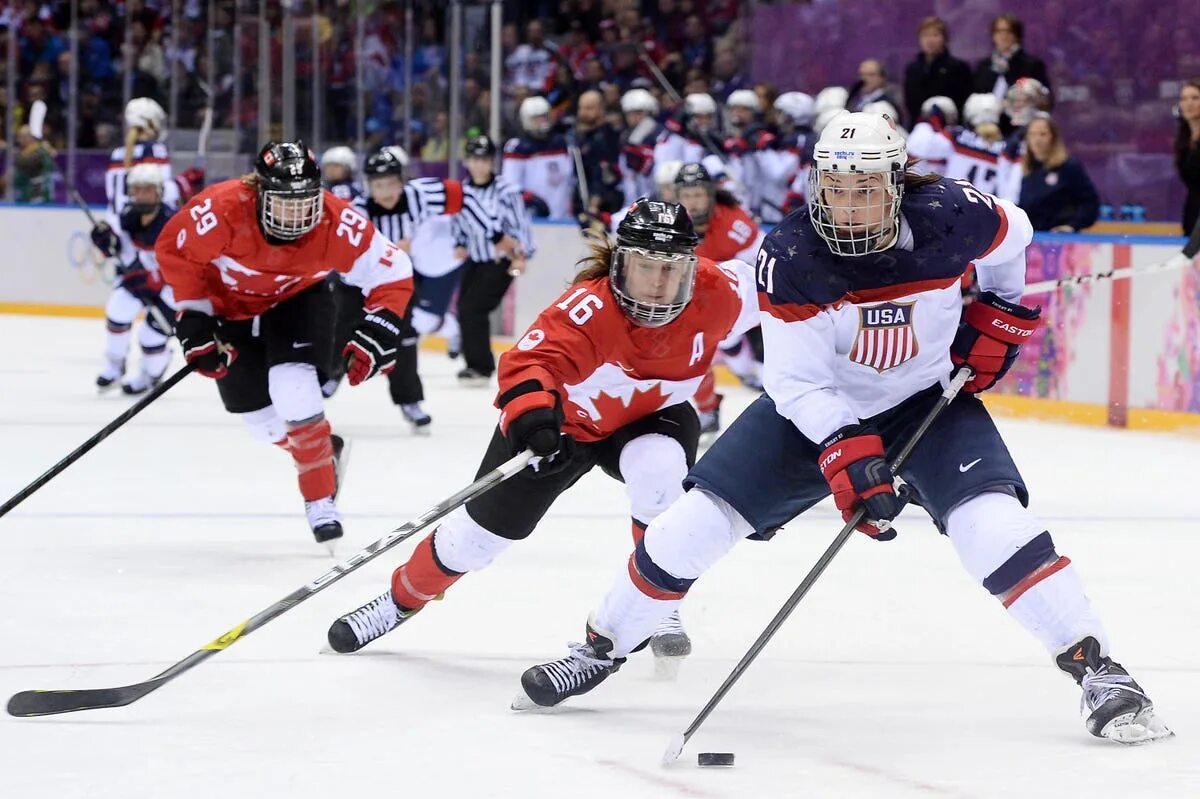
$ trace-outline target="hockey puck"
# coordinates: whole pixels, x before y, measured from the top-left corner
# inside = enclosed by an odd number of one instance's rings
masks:
[[[724,753],[704,752],[698,754],[698,765],[702,767],[715,766],[733,766],[735,758],[734,753]]]

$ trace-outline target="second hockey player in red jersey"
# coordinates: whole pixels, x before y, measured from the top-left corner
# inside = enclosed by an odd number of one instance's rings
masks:
[[[157,260],[179,308],[176,332],[186,359],[200,373],[215,379],[225,409],[242,417],[254,436],[289,451],[295,463],[309,522],[317,541],[324,544],[342,536],[341,519],[336,507],[335,438],[325,417],[320,386],[333,355],[333,309],[324,278],[335,269],[346,283],[360,288],[366,297],[362,318],[343,352],[351,386],[394,367],[401,322],[413,290],[409,257],[376,231],[372,223],[343,200],[322,189],[315,157],[302,142],[270,142],[260,151],[253,174],[217,184],[193,198],[165,226],[156,243]]]
[[[759,318],[751,267],[740,262],[717,263],[694,254],[698,239],[682,206],[643,199],[633,205],[617,231],[617,246],[597,245],[573,283],[558,301],[542,312],[518,343],[500,358],[498,406],[502,414],[480,466],[480,475],[528,448],[542,460],[456,511],[416,548],[409,560],[395,571],[389,591],[334,623],[328,635],[335,651],[352,652],[400,625],[469,572],[485,568],[514,542],[528,537],[558,496],[596,466],[625,484],[630,501],[633,537],[638,540],[648,524],[682,491],[681,481],[695,459],[700,434],[696,412],[688,402],[699,386],[721,341],[737,338]],[[676,614],[655,629],[650,644],[668,673],[691,648]]]

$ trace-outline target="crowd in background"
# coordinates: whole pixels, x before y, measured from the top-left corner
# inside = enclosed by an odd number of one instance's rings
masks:
[[[776,99],[796,87],[815,95],[821,87],[776,86],[752,82],[748,73],[749,40],[745,4],[736,0],[541,0],[505,3],[502,39],[502,140],[524,135],[519,110],[527,97],[545,97],[554,126],[575,127],[580,98],[593,91],[599,94],[604,124],[627,138],[628,126],[620,101],[633,88],[653,94],[660,121],[685,120],[682,97],[709,94],[719,109],[712,134],[722,150],[755,143],[730,126],[729,96],[748,89],[760,99],[749,128],[779,136]],[[298,4],[295,44],[297,127],[302,131],[313,129],[313,77],[317,77],[323,143],[356,143],[359,128],[357,88],[364,89],[364,151],[389,143],[411,142],[412,156],[426,162],[441,162],[473,135],[487,131],[491,98],[488,4],[465,3],[459,141],[450,142],[448,24],[445,2],[416,0],[413,58],[404,63],[404,2],[372,2],[362,28],[362,65],[355,62],[357,24],[353,0],[320,0],[315,17],[311,3]],[[175,128],[197,128],[206,106],[214,108],[216,127],[241,129],[243,152],[253,153],[259,129],[257,3],[241,0],[78,0],[78,120],[73,144],[76,148],[107,150],[120,144],[123,96],[147,96],[172,109]],[[1043,60],[1022,48],[1023,25],[1014,15],[1000,14],[991,22],[992,54],[972,65],[954,57],[946,23],[914,20],[918,54],[900,75],[889,75],[881,59],[865,59],[846,81],[845,108],[885,110],[908,129],[926,118],[921,106],[932,97],[949,97],[960,117],[971,94],[992,93],[1000,97],[1021,78],[1032,78],[1047,90],[1039,111],[1052,113],[1053,93]],[[70,3],[65,0],[19,0],[6,5],[0,25],[18,24],[17,97],[9,98],[0,79],[0,111],[14,104],[18,169],[14,178],[28,201],[47,199],[46,188],[27,179],[67,145]],[[1175,161],[1190,192],[1185,223],[1200,205],[1195,169],[1197,142],[1189,133],[1197,123],[1181,111]],[[1039,159],[1022,159],[1026,175],[1054,172],[1083,193],[1091,185],[1078,163],[1062,170],[1070,149],[1050,120],[1056,139],[1049,171]],[[269,57],[272,76],[282,74],[281,3],[263,7],[272,31]],[[24,127],[31,105],[40,98],[48,105],[45,142],[33,139]],[[278,84],[271,93],[272,119],[282,118]],[[1012,124],[1006,114],[1000,118],[1001,133],[1011,136]],[[405,98],[412,105],[406,131]]]

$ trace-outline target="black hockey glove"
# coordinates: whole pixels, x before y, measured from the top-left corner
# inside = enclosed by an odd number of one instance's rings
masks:
[[[228,373],[228,368],[236,358],[237,352],[231,345],[224,344],[217,339],[218,320],[213,316],[193,310],[185,310],[180,313],[175,325],[175,332],[187,361],[196,371],[205,376],[217,379],[223,378]]]
[[[386,374],[395,368],[403,323],[402,319],[391,311],[384,308],[369,308],[363,310],[363,317],[342,352],[346,365],[346,374],[351,386],[355,386],[378,374]]]
[[[101,222],[93,227],[90,235],[93,244],[105,257],[115,257],[120,250],[120,240],[118,234],[107,223]]]
[[[502,394],[499,400],[501,406],[500,431],[506,437],[513,455],[528,449],[542,459],[533,465],[536,476],[543,477],[560,472],[570,464],[574,451],[574,439],[561,433],[564,417],[559,396],[554,392],[546,391],[535,381],[529,380]]]

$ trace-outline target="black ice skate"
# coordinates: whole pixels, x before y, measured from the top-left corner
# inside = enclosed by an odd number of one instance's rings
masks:
[[[570,651],[567,657],[529,668],[521,677],[522,692],[513,700],[511,708],[518,711],[552,707],[571,697],[586,693],[617,671],[625,661],[625,657],[614,659],[609,657],[613,647],[612,639],[596,630],[589,621],[586,629],[587,643],[568,643]]]
[[[430,425],[432,420],[430,415],[425,411],[420,402],[400,404],[400,410],[406,421],[412,425],[414,433],[421,434],[428,434]]]
[[[102,393],[113,387],[117,382],[121,380],[125,370],[125,364],[124,360],[115,361],[108,358],[106,365],[99,374],[96,379],[96,385],[99,391]]]
[[[472,368],[468,367],[459,371],[456,376],[460,385],[474,387],[486,387],[490,382],[490,376],[484,374]]]
[[[352,612],[339,618],[331,625],[327,636],[330,647],[336,652],[344,654],[355,652],[374,640],[391,631],[418,612],[403,610],[396,605],[389,590],[372,601]]]
[[[306,514],[316,542],[325,545],[332,556],[334,554],[335,542],[343,536],[343,531],[340,519],[340,514],[332,497],[305,502]]]
[[[121,387],[124,394],[130,396],[139,396],[144,394],[158,385],[161,381],[165,373],[165,371],[153,377],[143,370],[128,380],[124,381]]]
[[[1086,727],[1091,734],[1125,744],[1138,744],[1174,735],[1156,716],[1151,700],[1124,668],[1109,657],[1101,655],[1100,643],[1090,635],[1069,648],[1056,658],[1056,665],[1075,679],[1082,689],[1081,714],[1087,714]]]
[[[659,624],[650,640],[650,647],[655,658],[655,674],[658,679],[672,680],[676,678],[683,658],[691,654],[691,641],[682,624],[678,609]]]

